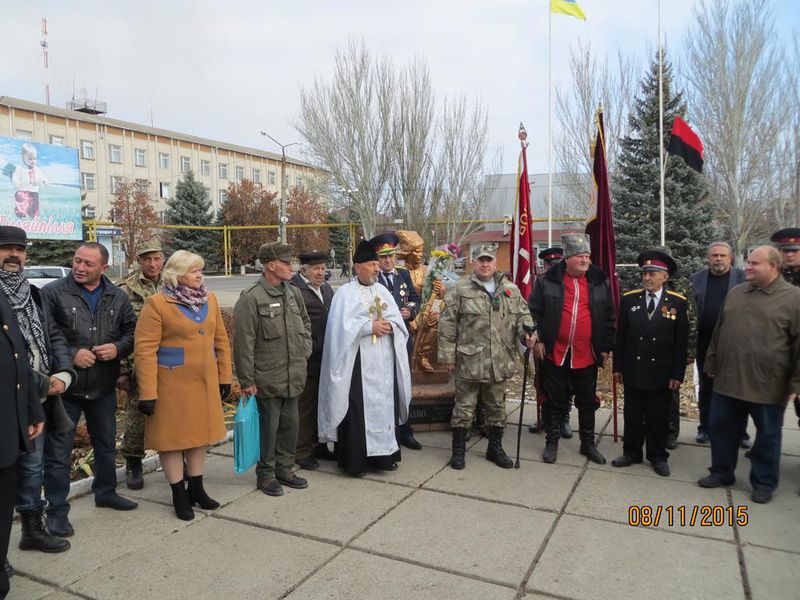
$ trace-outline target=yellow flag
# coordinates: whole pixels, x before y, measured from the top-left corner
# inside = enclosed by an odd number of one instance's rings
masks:
[[[563,14],[576,17],[583,20],[587,20],[585,14],[575,0],[550,0],[550,7],[551,13],[558,14]]]

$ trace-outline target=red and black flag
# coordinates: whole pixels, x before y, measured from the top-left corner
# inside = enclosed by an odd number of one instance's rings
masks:
[[[680,117],[675,116],[668,148],[669,155],[670,154],[682,157],[689,167],[701,173],[704,159],[703,158],[703,145],[701,140],[691,128]]]

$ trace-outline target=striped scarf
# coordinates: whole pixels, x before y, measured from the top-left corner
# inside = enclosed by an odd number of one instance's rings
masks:
[[[40,366],[38,370],[44,373],[49,373],[50,368],[45,335],[40,310],[32,298],[30,285],[26,277],[21,273],[10,272],[0,269],[0,289],[6,296],[15,315],[26,344],[30,367],[36,369],[35,356],[38,352],[40,360]]]

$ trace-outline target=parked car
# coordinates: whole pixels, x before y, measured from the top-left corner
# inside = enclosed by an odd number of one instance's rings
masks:
[[[27,278],[30,284],[34,285],[41,288],[49,283],[65,276],[71,272],[71,268],[56,266],[25,266],[23,273]]]

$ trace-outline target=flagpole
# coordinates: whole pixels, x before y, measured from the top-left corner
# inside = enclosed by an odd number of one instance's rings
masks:
[[[548,247],[552,247],[552,227],[553,223],[552,206],[552,9],[548,4]]]
[[[663,51],[661,21],[661,0],[658,0],[658,34],[659,56],[659,70],[658,74],[659,96],[659,155],[660,177],[660,245],[665,247],[665,171],[663,142],[664,138],[663,127],[664,114],[663,91]]]

